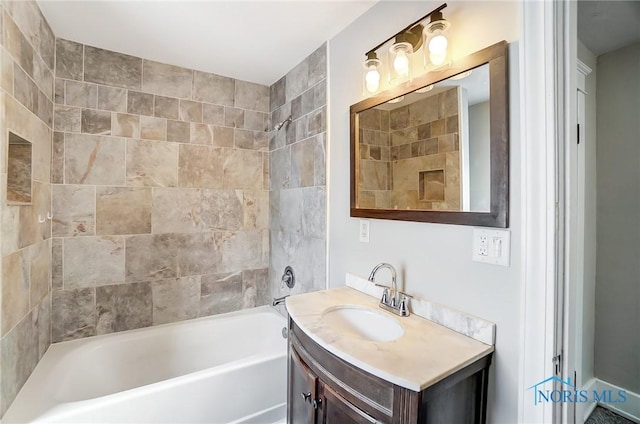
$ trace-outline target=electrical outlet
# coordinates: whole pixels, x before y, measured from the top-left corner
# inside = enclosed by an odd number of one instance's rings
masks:
[[[480,256],[488,256],[488,237],[485,235],[480,235],[479,238],[479,242],[477,250],[477,254]]]
[[[510,263],[510,231],[506,230],[495,230],[479,229],[475,228],[473,231],[473,243],[472,260],[478,262],[503,266],[508,267]]]
[[[359,240],[360,242],[369,243],[369,239],[370,229],[369,220],[360,219],[359,224]]]

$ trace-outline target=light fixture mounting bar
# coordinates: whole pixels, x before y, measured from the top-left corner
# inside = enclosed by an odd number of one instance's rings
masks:
[[[390,37],[386,39],[376,46],[370,50],[365,53],[365,57],[372,53],[376,51],[386,43],[397,36],[411,29],[415,26],[423,21],[428,17],[433,14],[439,12],[448,6],[445,2],[444,4],[433,10],[428,13],[409,25]]]

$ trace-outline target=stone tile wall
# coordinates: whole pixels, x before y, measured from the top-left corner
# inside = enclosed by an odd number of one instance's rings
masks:
[[[0,7],[0,236],[0,417],[4,414],[51,343],[50,318],[51,222],[45,218],[51,207],[50,162],[51,153],[54,89],[54,35],[34,1],[1,1]],[[31,161],[33,183],[31,203],[27,205],[7,205],[7,156],[9,131],[32,143]],[[45,220],[39,223],[39,217]]]
[[[393,167],[392,173],[393,187],[391,194],[391,207],[401,209],[422,209],[459,211],[461,203],[458,99],[458,88],[452,88],[406,106],[390,111],[390,154]],[[427,195],[427,190],[433,194]]]
[[[390,159],[390,144],[389,111],[373,108],[359,114],[359,163],[360,169],[358,187],[359,192],[358,201],[358,206],[362,208],[390,208],[390,192],[393,186],[392,175],[392,165]]]
[[[360,174],[358,203],[360,207],[399,209],[460,210],[461,203],[458,93],[455,87],[392,110],[372,109],[361,114],[360,147]]]
[[[60,39],[56,41],[56,72],[52,169],[53,205],[52,336],[54,342],[148,326],[268,304],[269,211],[268,160],[269,87],[147,60]]]
[[[324,289],[326,282],[326,161],[327,85],[327,47],[325,43],[270,87],[270,100],[271,122],[275,124],[291,116],[292,122],[276,131],[272,127],[269,134],[270,166],[270,249],[269,278],[271,293],[273,297]],[[280,282],[286,265],[293,266],[296,277],[296,286],[291,291]]]

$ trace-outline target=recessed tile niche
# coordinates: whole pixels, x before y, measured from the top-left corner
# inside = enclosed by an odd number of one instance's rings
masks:
[[[30,204],[32,201],[32,143],[9,131],[7,185],[6,199],[8,204]]]
[[[439,170],[423,171],[419,173],[419,197],[421,201],[445,201],[445,181],[444,170],[440,169]]]

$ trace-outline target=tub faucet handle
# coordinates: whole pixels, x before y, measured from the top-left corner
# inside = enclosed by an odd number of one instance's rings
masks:
[[[282,274],[281,280],[282,284],[288,286],[286,287],[293,288],[295,285],[295,275],[292,267],[286,265],[283,275]]]

